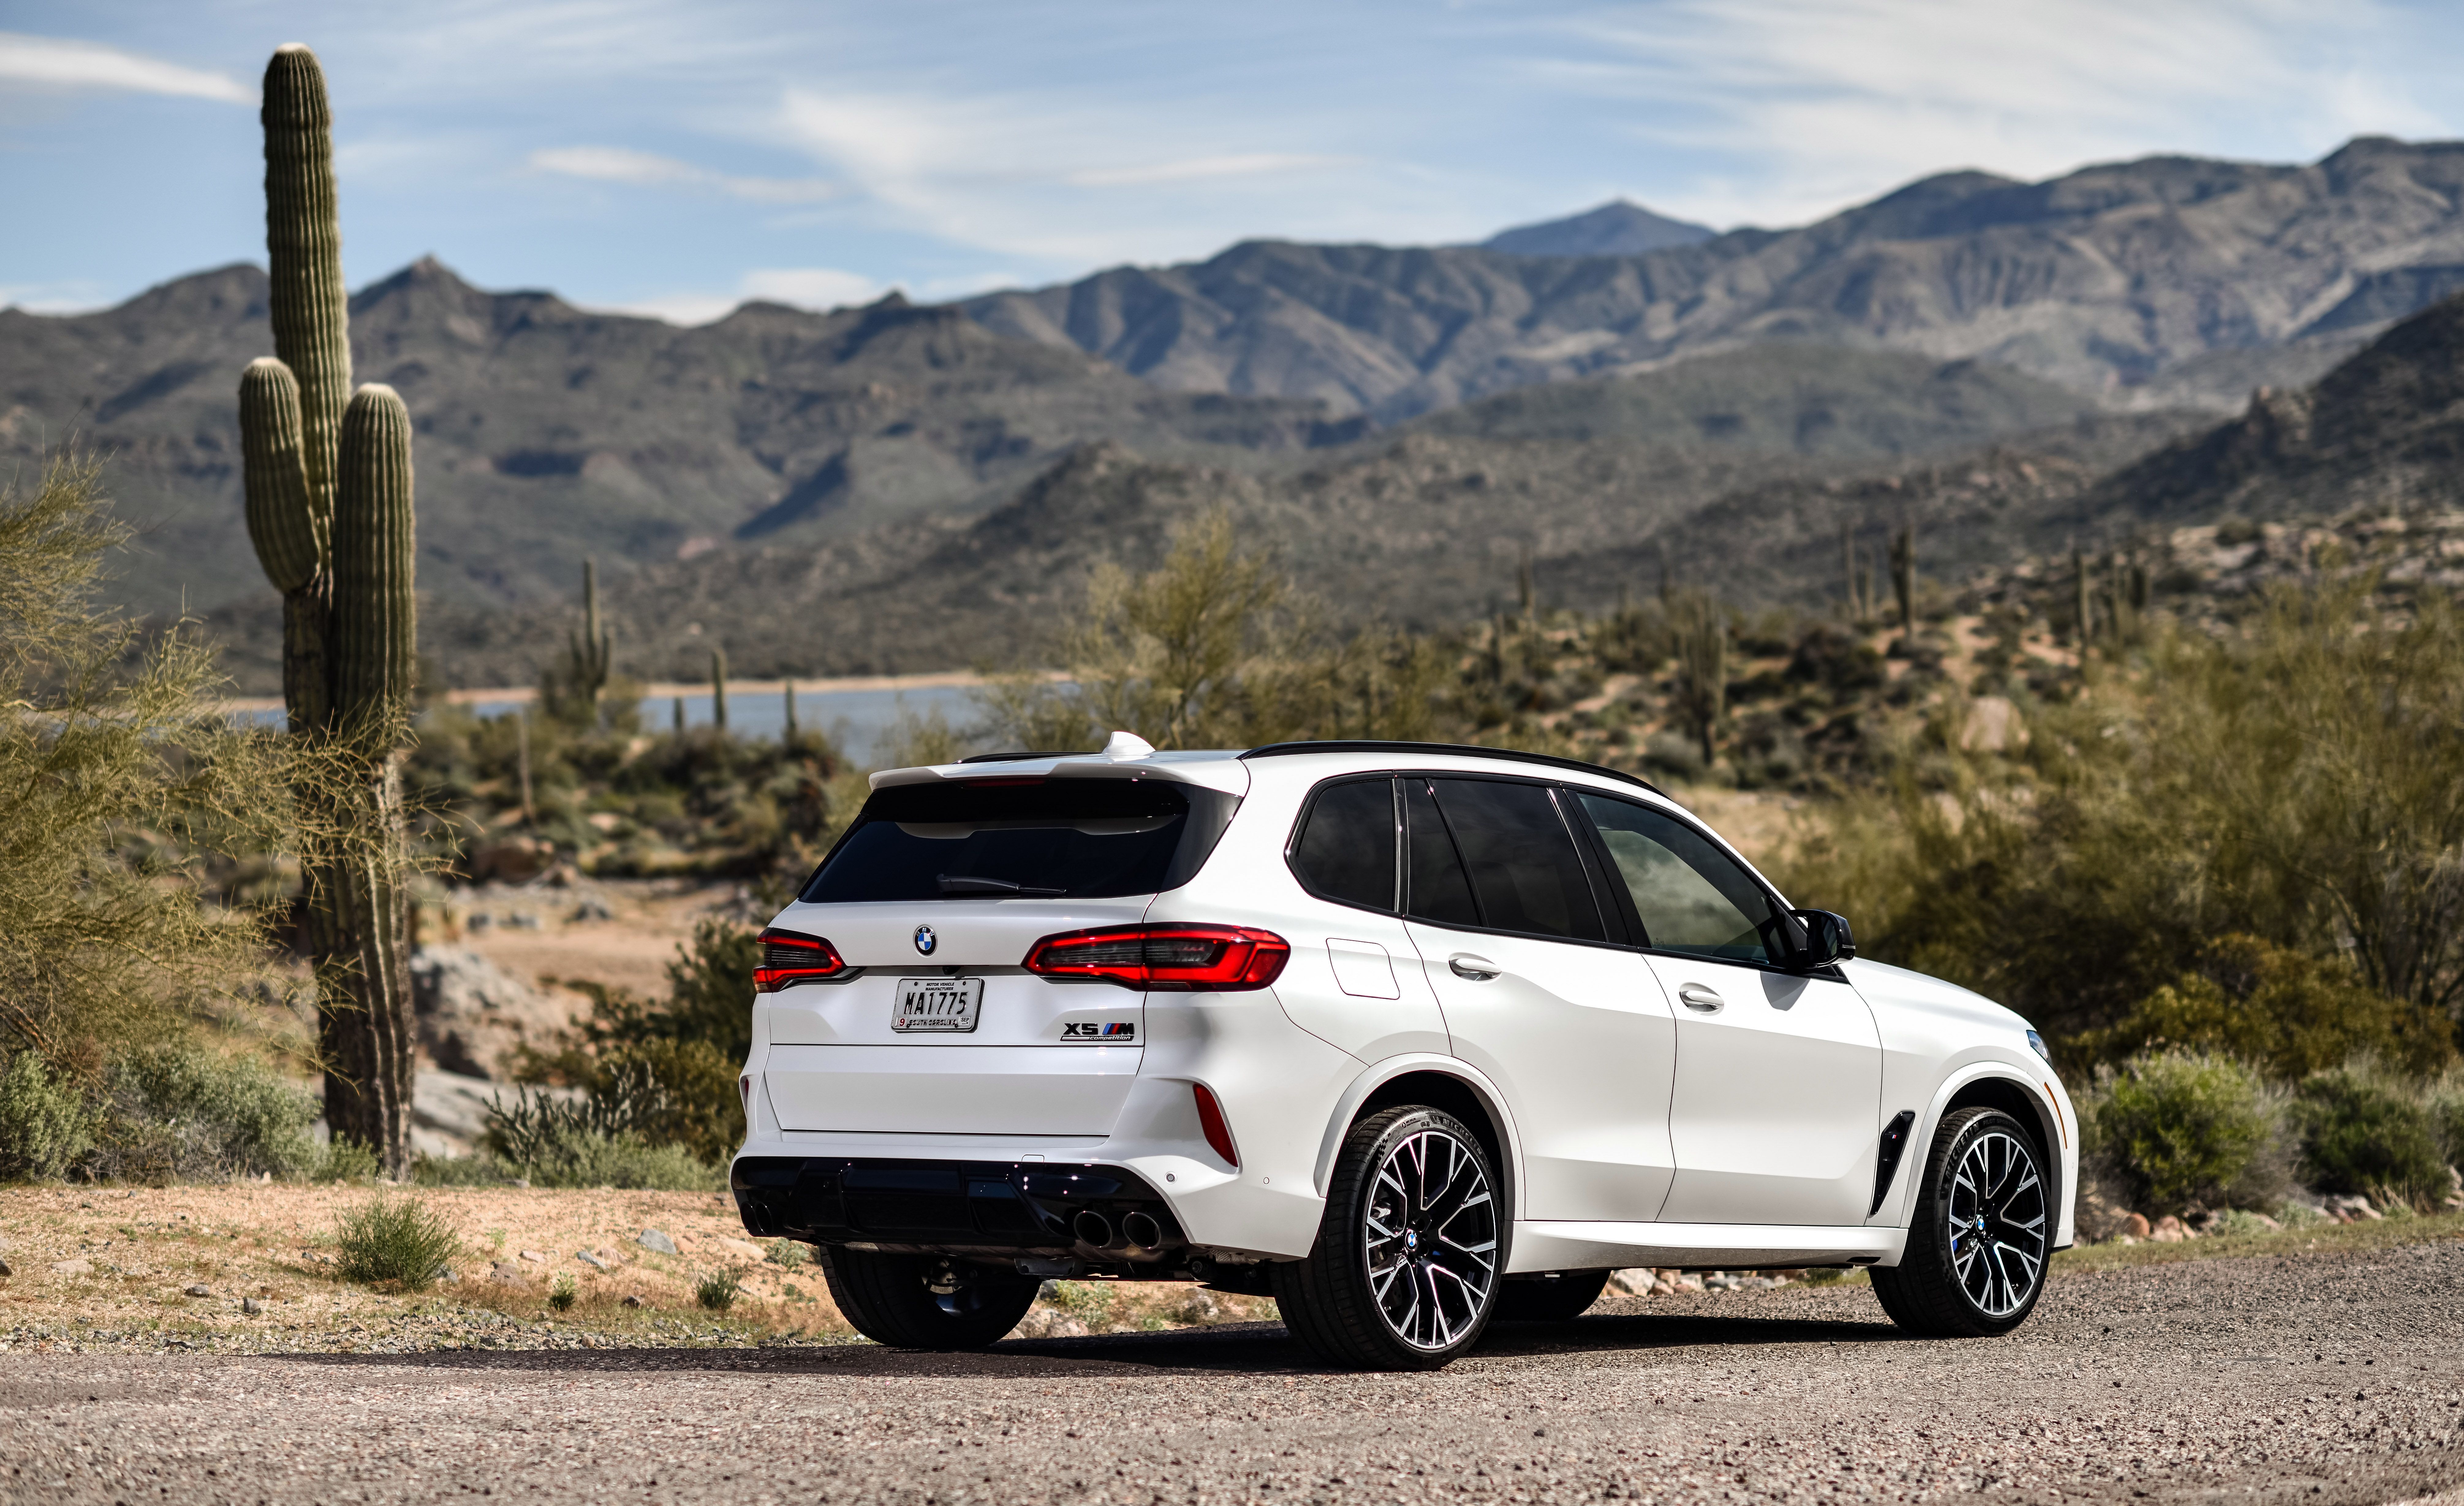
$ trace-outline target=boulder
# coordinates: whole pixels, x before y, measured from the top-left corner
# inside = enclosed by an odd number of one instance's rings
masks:
[[[2127,1214],[2123,1221],[2120,1232],[2140,1240],[2151,1238],[2152,1227],[2145,1215],[2135,1211]]]
[[[677,1246],[671,1237],[659,1229],[646,1228],[637,1235],[636,1242],[654,1252],[669,1255],[678,1254]]]
[[[549,843],[529,837],[512,837],[481,843],[470,852],[465,864],[470,877],[478,882],[494,880],[519,883],[538,877],[554,860],[554,849]]]
[[[2155,1222],[2148,1237],[2157,1242],[2181,1242],[2190,1237],[2189,1231],[2179,1217],[2167,1214]]]
[[[420,1047],[442,1070],[463,1075],[501,1080],[503,1058],[524,1040],[546,1041],[569,1023],[570,1008],[559,999],[505,972],[483,955],[465,946],[424,946],[413,952],[410,966],[414,1009]]]

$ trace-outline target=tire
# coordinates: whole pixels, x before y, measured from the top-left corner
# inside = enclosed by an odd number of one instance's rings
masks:
[[[1040,1282],[986,1267],[957,1263],[931,1256],[888,1254],[825,1246],[816,1251],[831,1294],[842,1314],[858,1332],[888,1347],[939,1351],[984,1348],[1000,1340],[1017,1325],[1036,1298]]]
[[[1317,1357],[1334,1365],[1379,1370],[1434,1370],[1476,1344],[1496,1309],[1507,1234],[1494,1170],[1477,1137],[1456,1118],[1435,1109],[1406,1105],[1382,1111],[1353,1126],[1335,1163],[1320,1230],[1309,1257],[1276,1266],[1277,1296],[1288,1331]]]
[[[1570,1320],[1581,1315],[1598,1300],[1612,1273],[1606,1270],[1558,1273],[1541,1279],[1507,1280],[1502,1286],[1492,1322],[1553,1322]]]
[[[1946,1117],[1924,1165],[1908,1238],[1900,1265],[1869,1273],[1883,1310],[1902,1330],[1926,1337],[1990,1337],[2011,1332],[2029,1316],[2042,1293],[2054,1224],[2051,1186],[2037,1141],[2016,1118],[1997,1109],[1969,1108]]]

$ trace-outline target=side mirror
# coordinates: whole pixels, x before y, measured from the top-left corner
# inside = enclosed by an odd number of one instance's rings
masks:
[[[1857,955],[1851,928],[1845,918],[1834,913],[1815,910],[1795,910],[1790,914],[1803,928],[1804,945],[1793,963],[1796,971],[1814,971],[1852,959]]]

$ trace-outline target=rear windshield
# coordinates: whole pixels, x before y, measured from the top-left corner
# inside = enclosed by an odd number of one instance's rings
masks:
[[[1023,783],[976,782],[894,786],[872,792],[850,830],[810,878],[800,897],[813,903],[1020,897],[1105,897],[1156,893],[1189,881],[1211,850],[1238,804],[1235,797],[1202,787],[1152,780],[1052,779]]]

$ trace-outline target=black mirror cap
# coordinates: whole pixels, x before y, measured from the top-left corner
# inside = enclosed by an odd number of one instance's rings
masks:
[[[1795,910],[1790,914],[1801,925],[1804,944],[1796,959],[1797,970],[1813,971],[1854,959],[1857,954],[1851,928],[1845,918],[1835,913],[1816,910]]]

